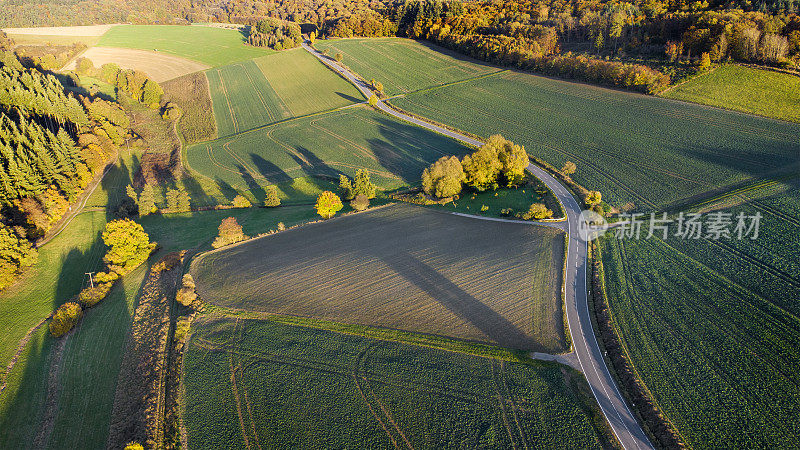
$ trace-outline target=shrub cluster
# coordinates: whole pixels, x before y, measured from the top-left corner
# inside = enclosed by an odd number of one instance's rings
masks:
[[[196,287],[193,278],[190,274],[185,274],[182,279],[182,286],[178,291],[176,295],[176,300],[182,305],[187,307],[192,305],[196,299],[197,295],[195,289]]]
[[[218,229],[219,233],[217,238],[213,241],[212,246],[214,248],[218,248],[242,241],[249,238],[244,233],[242,227],[238,223],[235,217],[228,217],[222,221]]]
[[[77,303],[73,302],[67,302],[60,306],[53,315],[49,324],[49,330],[52,336],[59,337],[71,330],[78,322],[81,318],[83,314],[81,306]]]

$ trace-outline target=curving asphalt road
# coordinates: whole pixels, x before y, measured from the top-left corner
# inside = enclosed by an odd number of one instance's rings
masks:
[[[552,190],[563,206],[567,216],[565,228],[570,238],[567,253],[567,267],[565,281],[565,294],[567,321],[577,359],[594,395],[614,433],[625,449],[649,449],[653,448],[645,434],[626,404],[607,368],[594,334],[588,308],[587,289],[587,243],[579,237],[578,232],[581,208],[569,191],[547,172],[538,166],[531,164],[527,168]],[[470,137],[401,113],[378,101],[376,108],[399,119],[450,137],[467,144],[478,147],[485,143]],[[372,95],[372,91],[368,85],[342,66],[332,61],[305,43],[302,47],[329,67],[342,75],[357,87],[367,99]]]

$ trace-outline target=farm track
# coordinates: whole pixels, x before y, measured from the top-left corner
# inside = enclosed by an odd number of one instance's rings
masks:
[[[622,446],[627,449],[653,448],[650,442],[620,393],[606,365],[595,337],[588,308],[587,289],[587,245],[572,232],[579,227],[578,219],[581,209],[573,197],[555,178],[539,167],[532,164],[528,168],[550,188],[562,204],[568,219],[569,246],[565,252],[567,270],[564,282],[567,321],[578,362],[603,413]],[[473,146],[481,146],[482,142],[467,136],[401,113],[396,111],[379,100],[376,107],[382,111],[404,121],[415,124]],[[346,69],[329,61],[318,52],[304,42],[303,47],[332,69],[346,77],[368,98],[371,93],[369,87]]]

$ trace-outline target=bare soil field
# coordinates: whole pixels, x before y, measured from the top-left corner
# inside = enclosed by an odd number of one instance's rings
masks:
[[[150,78],[159,83],[191,73],[207,69],[210,67],[198,62],[166,54],[148,51],[131,49],[102,47],[92,47],[80,56],[90,59],[96,68],[108,63],[117,63],[121,68],[139,70],[147,74]],[[65,69],[74,70],[76,62],[72,61]]]
[[[226,307],[261,312],[310,317],[426,333],[497,344],[509,348],[559,353],[566,350],[560,289],[564,239],[559,230],[533,225],[483,221],[403,204],[397,204],[306,226],[207,253],[194,260],[191,271],[196,281],[199,295],[206,301]]]

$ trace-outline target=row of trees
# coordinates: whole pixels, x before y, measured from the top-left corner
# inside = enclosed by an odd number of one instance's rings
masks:
[[[253,46],[268,47],[279,51],[285,49],[294,48],[300,46],[303,40],[301,30],[299,25],[295,23],[285,22],[272,18],[266,18],[259,21],[255,26],[251,26],[248,38],[248,43]]]
[[[423,189],[427,194],[440,198],[449,198],[460,194],[465,184],[477,191],[494,190],[501,186],[506,187],[514,186],[523,181],[525,176],[524,172],[529,162],[528,154],[522,146],[515,144],[499,135],[492,135],[482,147],[460,160],[456,156],[443,157],[424,170],[421,178]]]
[[[121,219],[107,223],[102,235],[103,242],[108,247],[103,260],[106,270],[95,275],[93,285],[82,290],[77,297],[63,304],[55,311],[49,325],[50,332],[54,337],[59,337],[71,330],[79,321],[83,315],[83,311],[95,305],[107,296],[116,280],[128,273],[146,261],[156,247],[156,243],[151,243],[148,235],[139,224],[128,219]]]

